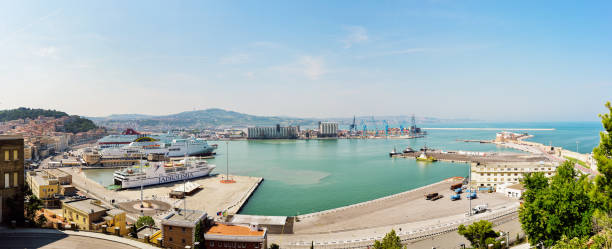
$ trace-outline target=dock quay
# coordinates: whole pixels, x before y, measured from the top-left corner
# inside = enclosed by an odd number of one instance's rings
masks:
[[[283,248],[309,248],[312,241],[319,248],[366,248],[371,247],[375,240],[380,240],[393,228],[404,243],[413,243],[418,241],[425,240],[449,231],[455,231],[459,224],[466,224],[483,219],[490,220],[499,225],[516,217],[518,208],[518,201],[498,193],[479,193],[478,199],[472,200],[472,206],[483,204],[488,204],[490,211],[471,217],[466,217],[469,207],[469,202],[466,198],[458,201],[451,201],[449,197],[455,192],[450,191],[450,186],[462,182],[463,178],[458,177],[445,180],[415,189],[369,201],[329,210],[297,216],[293,228],[293,234],[269,234],[269,243],[277,243]],[[441,199],[434,201],[425,200],[424,195],[434,192],[445,196]]]
[[[191,182],[200,185],[200,189],[182,199],[174,199],[169,197],[169,193],[174,189],[183,185],[182,181],[144,187],[143,192],[144,200],[152,202],[155,207],[149,210],[152,215],[163,214],[173,207],[177,207],[198,210],[204,210],[210,215],[214,215],[220,211],[227,211],[228,215],[237,213],[245,204],[264,179],[260,177],[230,175],[229,178],[235,181],[235,183],[225,184],[220,182],[226,175],[213,174],[215,175],[188,180]],[[140,214],[140,210],[136,209],[134,203],[140,203],[140,188],[115,191],[116,190],[109,190],[95,181],[88,179],[82,170],[78,168],[62,168],[62,170],[72,175],[73,185],[87,195],[124,210],[128,213],[128,218],[132,219],[137,218]]]
[[[459,151],[426,150],[425,154],[441,161],[464,163],[477,163],[500,162],[529,162],[550,161],[549,157],[541,154],[531,154],[509,153],[483,152]],[[422,151],[417,151],[413,152],[407,152],[391,156],[394,158],[415,158],[421,155]]]

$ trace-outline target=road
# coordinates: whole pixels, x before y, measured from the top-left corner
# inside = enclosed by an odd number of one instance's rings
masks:
[[[61,233],[50,233],[46,232],[42,233],[28,231],[24,232],[14,233],[10,232],[4,233],[0,232],[0,241],[2,241],[0,248],[25,248],[64,249],[80,249],[84,248],[91,249],[106,249],[110,248],[127,249],[133,249],[138,247],[115,241],[120,239],[106,234],[107,239],[98,238]]]

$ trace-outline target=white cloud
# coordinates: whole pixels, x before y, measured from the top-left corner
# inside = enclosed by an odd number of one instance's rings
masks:
[[[234,54],[226,56],[220,59],[219,64],[229,65],[244,64],[250,60],[250,55],[242,53],[243,54]]]
[[[317,79],[321,76],[326,73],[325,65],[324,64],[324,60],[321,58],[314,57],[310,56],[302,56],[299,61],[299,63],[303,68],[303,73],[309,78],[315,80]]]
[[[328,72],[327,68],[326,70],[324,59],[322,57],[306,56],[301,56],[295,61],[289,64],[271,67],[270,69],[279,73],[293,75],[304,76],[312,80],[316,80]]]
[[[56,47],[50,46],[49,47],[45,47],[32,51],[32,52],[35,56],[44,57],[57,58],[58,49]]]
[[[358,26],[351,26],[346,28],[346,29],[349,33],[347,37],[341,41],[346,45],[343,47],[348,48],[352,47],[353,44],[357,44],[367,42],[369,39],[367,32],[367,31],[364,27]]]
[[[389,51],[386,51],[359,56],[354,57],[360,59],[362,59],[376,57],[388,56],[399,55],[412,54],[421,53],[425,53],[438,51],[437,49],[421,48],[410,48],[406,49]]]

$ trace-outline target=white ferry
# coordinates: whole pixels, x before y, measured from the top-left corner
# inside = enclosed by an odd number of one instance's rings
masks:
[[[118,186],[122,189],[134,188],[136,187],[153,185],[191,179],[206,176],[216,167],[214,165],[210,165],[204,160],[192,157],[187,157],[177,162],[161,162],[118,170],[114,172],[114,184]]]
[[[153,154],[162,154],[168,157],[197,156],[204,156],[211,155],[216,147],[208,145],[206,140],[197,138],[181,139],[174,139],[169,142],[160,141],[149,137],[141,137],[123,147],[101,149],[100,154],[104,157],[114,157],[133,154],[143,153],[144,155]]]

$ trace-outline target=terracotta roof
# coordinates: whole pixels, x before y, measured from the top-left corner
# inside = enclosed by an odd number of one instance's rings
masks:
[[[210,228],[206,233],[208,236],[208,234],[213,235],[220,235],[241,236],[264,236],[265,231],[261,230],[257,231],[252,231],[249,227],[237,225],[229,225],[217,223],[211,227]]]

